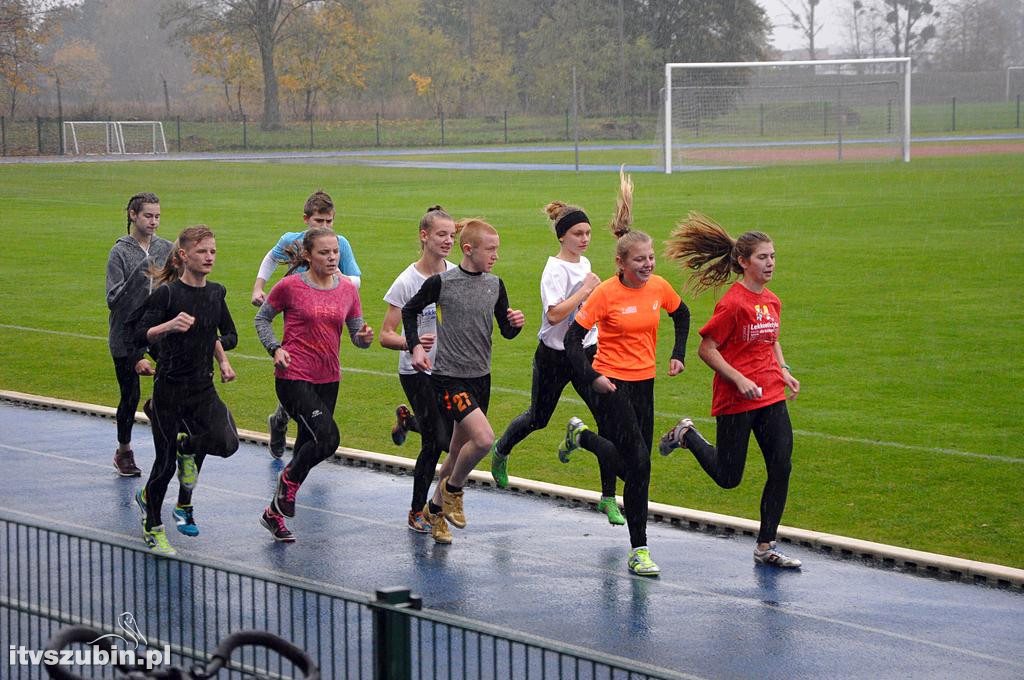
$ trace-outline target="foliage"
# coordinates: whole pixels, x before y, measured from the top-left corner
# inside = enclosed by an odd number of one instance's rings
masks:
[[[59,75],[63,87],[70,93],[78,95],[79,99],[90,107],[94,106],[108,86],[111,74],[94,43],[78,40],[61,44],[54,53],[51,62],[53,72]]]
[[[3,88],[0,92],[6,99],[4,109],[10,117],[14,117],[19,95],[27,95],[38,91],[37,76],[44,72],[40,57],[40,48],[53,36],[49,32],[40,30],[40,17],[30,0],[0,0],[0,84]]]
[[[240,119],[245,115],[245,101],[254,94],[260,92],[258,87],[259,73],[256,57],[247,41],[240,40],[238,36],[227,33],[204,33],[187,37],[195,73],[211,78],[214,82],[214,87],[222,92],[226,108],[231,115]]]

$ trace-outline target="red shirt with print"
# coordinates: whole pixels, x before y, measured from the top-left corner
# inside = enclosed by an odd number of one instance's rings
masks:
[[[717,303],[712,317],[700,331],[700,335],[715,341],[722,356],[730,365],[761,388],[763,397],[753,400],[744,398],[732,382],[715,373],[713,384],[712,416],[725,415],[745,412],[773,404],[785,399],[785,384],[773,348],[779,337],[781,306],[779,298],[766,288],[760,294],[752,292],[736,281]]]

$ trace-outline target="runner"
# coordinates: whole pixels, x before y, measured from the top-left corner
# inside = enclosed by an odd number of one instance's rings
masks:
[[[293,542],[295,538],[284,519],[294,517],[296,494],[312,468],[335,453],[341,439],[333,415],[339,390],[340,372],[339,354],[342,329],[347,327],[352,341],[357,347],[366,348],[372,344],[373,332],[363,321],[358,291],[352,283],[338,272],[339,244],[337,234],[325,226],[308,229],[303,237],[301,247],[293,256],[293,268],[303,262],[308,269],[299,275],[285,277],[275,286],[256,315],[255,324],[260,340],[274,360],[276,393],[282,405],[299,424],[292,460],[281,473],[273,499],[261,516],[260,522],[278,541]],[[284,313],[284,337],[282,343],[277,342],[271,322],[278,313]]]
[[[549,258],[542,273],[540,287],[543,315],[538,337],[539,342],[534,358],[530,408],[513,419],[502,436],[493,446],[491,460],[492,477],[500,488],[508,487],[508,457],[514,447],[531,433],[547,426],[566,385],[571,381],[577,393],[589,404],[593,403],[589,386],[577,380],[564,351],[564,336],[578,309],[600,282],[599,277],[592,272],[590,262],[583,254],[588,248],[591,238],[590,220],[581,208],[555,200],[544,208],[560,246],[558,254]],[[596,508],[606,514],[611,525],[626,524],[615,498],[616,476],[614,467],[606,462],[608,458],[599,455],[602,497]],[[570,421],[564,441],[559,448],[560,458],[565,464],[581,439],[583,448],[609,444],[606,440],[595,442],[598,438],[577,417]],[[597,328],[593,327],[582,342],[588,358],[592,361],[597,349]]]
[[[657,576],[661,571],[650,557],[646,533],[654,412],[653,405],[657,334],[661,309],[666,310],[674,321],[675,341],[669,362],[668,376],[676,376],[684,370],[685,347],[689,328],[689,310],[668,282],[654,274],[655,258],[651,239],[648,235],[631,229],[632,181],[620,171],[620,195],[611,228],[618,239],[616,249],[617,275],[601,283],[591,294],[577,313],[565,337],[566,351],[576,373],[597,393],[593,409],[601,435],[613,443],[616,454],[603,464],[612,466],[624,481],[624,507],[632,548],[627,564],[631,572],[644,576]],[[598,351],[591,365],[582,344],[588,331],[595,326],[599,327]],[[594,452],[603,456],[603,449]]]
[[[180,532],[191,537],[198,534],[191,497],[206,455],[230,457],[240,445],[232,415],[214,389],[212,366],[216,354],[223,381],[233,380],[235,375],[224,353],[237,345],[237,334],[225,301],[226,291],[223,285],[207,280],[216,259],[216,244],[213,232],[203,224],[181,232],[163,269],[152,271],[155,285],[159,285],[136,313],[135,334],[138,345],[159,343],[159,355],[149,413],[151,420],[156,456],[148,481],[136,494],[136,501],[143,513],[143,538],[150,551],[160,555],[174,555],[161,521],[161,508],[169,481],[177,469],[180,491],[174,514]]]
[[[138,193],[130,198],[127,205],[127,235],[119,238],[110,251],[106,271],[106,300],[109,311],[109,344],[120,394],[116,415],[118,445],[115,451],[113,462],[118,474],[125,477],[140,477],[142,472],[135,463],[131,441],[136,409],[140,400],[140,386],[139,375],[154,375],[153,365],[144,357],[145,346],[139,348],[135,344],[131,327],[125,322],[145,301],[152,289],[149,268],[163,266],[173,247],[171,242],[156,235],[161,216],[159,199],[154,193]]]
[[[472,217],[456,224],[463,258],[459,267],[429,277],[417,293],[401,310],[407,345],[411,350],[413,368],[422,372],[433,370],[432,376],[440,410],[455,421],[448,455],[441,469],[440,480],[423,511],[430,525],[433,538],[437,543],[452,543],[448,522],[462,529],[467,523],[463,507],[463,488],[471,471],[490,449],[494,440],[493,430],[486,416],[489,400],[493,318],[497,320],[502,336],[509,340],[519,334],[524,324],[523,312],[509,308],[503,281],[490,272],[498,258],[499,235],[492,225]],[[418,334],[418,317],[430,304],[435,304],[437,312],[436,362],[431,360]]]
[[[404,403],[396,409],[398,422],[392,432],[393,441],[400,445],[408,428],[421,434],[421,449],[415,466],[412,501],[407,520],[410,529],[420,533],[429,533],[431,529],[423,511],[441,452],[447,448],[451,439],[452,424],[439,410],[429,371],[420,372],[415,369],[401,328],[402,308],[415,295],[430,276],[456,268],[454,264],[445,259],[451,251],[456,232],[454,220],[439,206],[432,206],[419,222],[420,258],[405,269],[394,281],[384,297],[388,307],[381,327],[380,342],[383,347],[400,351],[398,371],[401,385],[417,416],[413,417]],[[435,304],[424,307],[417,320],[417,334],[432,363],[436,358],[436,313]]]
[[[742,479],[751,432],[757,441],[766,462],[767,478],[760,502],[760,527],[753,555],[755,562],[782,568],[800,568],[801,560],[786,555],[776,546],[776,534],[787,500],[794,435],[785,400],[797,398],[801,387],[784,358],[780,342],[781,300],[765,286],[773,279],[775,267],[775,247],[769,235],[752,230],[733,240],[721,226],[703,215],[692,212],[668,239],[666,255],[691,271],[690,282],[696,293],[724,285],[733,273],[740,275],[716,305],[711,319],[701,330],[700,358],[714,370],[712,414],[717,420],[718,447],[713,446],[698,433],[690,419],[683,418],[662,437],[659,447],[662,456],[681,446],[690,450],[706,473],[723,489],[736,488]]]
[[[254,306],[260,307],[266,299],[265,287],[279,264],[291,263],[293,253],[301,248],[305,231],[283,233],[274,247],[264,257],[254,284],[251,301]],[[334,229],[335,209],[332,198],[325,191],[319,190],[309,196],[304,204],[303,220],[307,228],[323,228]],[[280,458],[284,454],[289,417],[283,406],[279,404],[275,412],[268,417],[269,447],[271,454],[276,458]],[[361,273],[348,240],[339,233],[337,237],[339,250],[338,269],[358,289],[361,283]],[[306,265],[301,262],[295,271],[305,271]]]

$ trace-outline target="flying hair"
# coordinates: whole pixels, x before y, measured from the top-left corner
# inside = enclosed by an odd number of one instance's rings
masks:
[[[175,241],[172,249],[163,267],[159,268],[151,266],[147,272],[152,279],[154,288],[164,284],[171,283],[181,278],[184,268],[184,263],[180,256],[180,250],[187,250],[194,245],[207,238],[214,238],[214,233],[205,225],[200,224],[184,229]]]
[[[689,212],[686,220],[679,223],[665,242],[665,255],[685,269],[691,270],[686,286],[695,294],[719,287],[727,282],[732,274],[742,275],[743,271],[738,258],[749,258],[759,243],[773,241],[765,232],[748,231],[735,240],[714,220],[698,212]]]
[[[652,238],[644,232],[632,229],[632,213],[633,183],[631,177],[624,173],[624,166],[621,166],[620,171],[619,193],[617,197],[615,211],[609,227],[618,240],[616,246],[616,257],[621,260],[626,260],[632,247],[636,244],[650,242]]]
[[[159,204],[159,199],[154,193],[146,192],[142,192],[134,195],[130,198],[126,207],[127,219],[127,230],[130,235],[131,231],[132,219],[131,212],[138,214],[144,204]]]

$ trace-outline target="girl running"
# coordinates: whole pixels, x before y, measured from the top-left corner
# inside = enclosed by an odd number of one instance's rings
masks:
[[[212,365],[216,353],[224,381],[233,379],[234,374],[223,352],[233,349],[237,343],[236,330],[225,301],[226,291],[223,285],[207,280],[216,258],[216,244],[213,232],[202,224],[181,231],[164,268],[153,272],[157,287],[139,311],[139,321],[135,324],[136,341],[140,346],[159,343],[159,355],[150,410],[156,456],[147,484],[136,493],[136,501],[143,512],[143,538],[150,550],[161,555],[176,554],[167,540],[161,519],[161,508],[168,484],[177,467],[180,490],[174,514],[180,533],[192,536],[199,534],[194,519],[191,496],[206,455],[229,457],[238,449],[239,442],[233,417],[214,389]]]
[[[296,494],[312,468],[335,453],[341,438],[333,414],[338,394],[340,375],[339,353],[342,329],[347,327],[352,341],[357,347],[366,348],[372,344],[373,330],[363,322],[358,291],[350,281],[338,271],[339,249],[337,233],[327,227],[308,229],[302,240],[302,246],[294,256],[292,266],[306,265],[308,269],[300,274],[285,277],[274,287],[256,315],[255,324],[260,340],[274,360],[276,393],[286,412],[300,424],[292,459],[281,473],[273,499],[261,516],[260,522],[277,541],[294,542],[295,537],[285,524],[285,517],[294,517]],[[273,317],[284,312],[284,343],[277,342],[272,325]]]
[[[564,338],[576,312],[601,281],[592,271],[590,261],[582,254],[587,250],[591,237],[591,225],[585,212],[579,207],[555,200],[544,208],[560,245],[558,255],[549,257],[543,271],[540,286],[543,315],[538,337],[539,342],[534,358],[530,409],[513,419],[500,439],[494,444],[491,461],[492,476],[500,489],[508,486],[508,456],[516,445],[531,433],[547,426],[566,385],[572,381],[575,390],[588,404],[592,404],[590,387],[576,378],[565,355]],[[599,455],[602,497],[596,509],[606,514],[612,525],[626,524],[615,499],[616,476],[614,467]],[[561,461],[567,463],[578,442],[586,449],[607,443],[593,441],[599,439],[577,417],[570,421],[564,442],[559,449]],[[593,326],[582,342],[588,360],[592,360],[597,350],[597,328]]]
[[[120,394],[116,415],[118,445],[115,451],[113,462],[118,474],[125,477],[140,477],[142,472],[135,463],[131,442],[135,414],[140,398],[140,386],[139,375],[154,375],[153,367],[144,356],[145,345],[141,349],[135,345],[132,328],[127,324],[128,319],[145,301],[151,290],[150,267],[162,267],[174,246],[171,242],[156,235],[161,216],[159,198],[153,193],[139,193],[131,197],[127,205],[127,235],[118,239],[109,253],[106,271],[106,300],[109,311],[109,344]]]
[[[421,448],[415,467],[412,501],[407,520],[409,529],[421,533],[430,533],[431,527],[423,513],[429,491],[442,450],[447,449],[451,439],[451,424],[439,411],[429,371],[419,372],[414,368],[404,333],[400,327],[402,320],[402,308],[419,290],[429,277],[453,269],[456,265],[446,260],[454,242],[456,227],[451,217],[439,206],[432,206],[420,220],[419,229],[421,256],[398,276],[384,296],[388,306],[380,334],[380,343],[383,347],[400,351],[398,372],[402,387],[416,414],[414,429],[421,434]],[[431,303],[419,313],[417,320],[417,334],[432,363],[436,356],[436,307]],[[398,407],[400,422],[402,411],[405,405]]]
[[[433,538],[437,543],[452,543],[448,522],[462,529],[467,523],[463,508],[463,488],[471,471],[490,449],[494,440],[494,433],[486,416],[489,400],[493,319],[497,320],[502,336],[509,340],[519,334],[524,324],[523,312],[510,309],[503,281],[490,273],[498,257],[499,236],[494,227],[476,218],[459,221],[457,225],[463,257],[460,266],[428,278],[401,310],[407,345],[411,350],[413,367],[420,372],[431,371],[439,410],[455,421],[448,455],[440,471],[441,480],[423,511],[430,525]],[[436,362],[431,360],[418,333],[418,317],[431,303],[437,306]]]
[[[675,341],[670,358],[668,376],[676,376],[684,370],[685,347],[689,329],[689,310],[668,282],[654,274],[655,258],[651,238],[642,232],[631,230],[632,181],[620,171],[620,194],[611,228],[618,239],[616,249],[617,275],[601,283],[591,294],[577,313],[565,337],[566,352],[578,376],[596,392],[593,409],[601,435],[613,443],[616,455],[606,461],[624,481],[624,507],[632,548],[627,564],[630,571],[641,576],[655,576],[661,572],[650,556],[646,532],[654,410],[653,405],[657,334],[661,308],[669,313],[675,325]],[[600,341],[592,366],[582,341],[594,326],[599,326]],[[604,448],[594,452],[602,457]]]
[[[775,247],[769,235],[751,230],[734,239],[714,221],[693,212],[668,239],[666,255],[692,271],[689,280],[696,293],[725,284],[733,272],[741,276],[717,303],[711,319],[701,330],[700,358],[714,370],[712,414],[717,419],[718,447],[714,447],[697,432],[690,419],[684,418],[663,436],[658,449],[666,456],[675,448],[684,447],[691,451],[705,472],[722,488],[735,488],[742,479],[751,431],[759,444],[766,463],[767,477],[760,504],[760,527],[754,552],[754,562],[785,568],[799,568],[802,562],[781,552],[776,545],[776,535],[787,497],[794,437],[786,403],[786,387],[792,400],[799,394],[800,384],[786,363],[779,340],[781,305],[779,298],[765,287],[773,278],[775,266]]]

